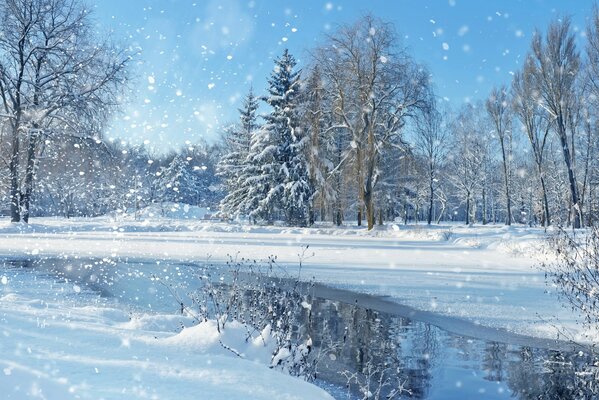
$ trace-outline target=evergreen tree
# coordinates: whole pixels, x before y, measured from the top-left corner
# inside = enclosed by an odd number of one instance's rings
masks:
[[[227,153],[221,160],[218,165],[218,174],[222,177],[228,193],[223,199],[220,204],[221,211],[225,214],[231,216],[236,216],[243,213],[242,204],[249,192],[248,181],[249,173],[253,171],[247,158],[250,151],[252,134],[258,128],[256,112],[258,107],[258,100],[254,95],[252,89],[250,89],[242,108],[238,110],[240,114],[240,124],[232,127],[226,132],[225,143]]]
[[[189,167],[189,164],[186,160],[183,155],[177,154],[167,166],[161,168],[158,178],[159,194],[160,201],[182,202],[186,197],[186,192],[195,186],[195,179],[192,172]]]
[[[246,160],[243,175],[244,179],[242,185],[247,188],[247,192],[239,206],[239,210],[250,217],[251,221],[263,220],[271,224],[275,217],[275,201],[277,193],[273,188],[277,183],[277,173],[278,169],[276,161],[276,155],[278,150],[277,141],[273,139],[268,129],[264,126],[252,134],[250,145],[250,151]]]
[[[261,186],[254,188],[256,196],[267,194],[259,199],[248,199],[258,207],[250,212],[257,216],[265,217],[270,221],[281,213],[289,225],[305,226],[308,221],[308,211],[313,192],[310,180],[306,149],[309,139],[299,125],[298,106],[300,90],[300,71],[293,71],[296,63],[294,58],[286,49],[282,56],[275,60],[275,68],[269,80],[268,96],[262,98],[271,108],[271,112],[263,117],[266,123],[262,129],[256,132],[252,145],[250,157],[254,166],[259,168],[258,174],[254,175],[252,182]]]

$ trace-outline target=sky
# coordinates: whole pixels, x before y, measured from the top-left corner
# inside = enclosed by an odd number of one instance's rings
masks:
[[[144,143],[150,148],[162,152],[204,139],[210,142],[217,140],[223,128],[238,120],[237,109],[251,86],[258,95],[266,93],[267,79],[273,67],[273,60],[287,48],[298,60],[298,69],[310,63],[310,50],[322,43],[340,25],[353,22],[368,12],[393,24],[403,44],[416,60],[429,68],[437,95],[455,109],[464,103],[485,98],[493,86],[510,82],[512,73],[520,68],[535,29],[543,31],[551,20],[570,15],[582,50],[586,23],[591,15],[594,2],[589,0],[372,0],[365,1],[270,0],[102,0],[92,3],[93,17],[100,35],[109,35],[114,42],[132,48],[137,54],[131,68],[132,80],[121,110],[106,129],[104,137],[134,144]]]

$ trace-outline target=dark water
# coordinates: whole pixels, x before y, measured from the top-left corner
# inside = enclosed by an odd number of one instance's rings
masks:
[[[587,366],[593,362],[586,352],[558,343],[527,338],[506,336],[506,342],[476,339],[476,328],[470,333],[455,334],[436,326],[424,317],[424,321],[402,316],[402,312],[396,312],[392,302],[322,287],[306,286],[306,290],[295,293],[298,302],[307,301],[311,304],[294,321],[295,336],[312,339],[311,362],[318,361],[315,371],[316,383],[330,391],[338,399],[348,398],[359,399],[368,391],[374,399],[396,394],[394,398],[439,399],[597,399],[597,376]],[[33,268],[37,273],[80,283],[100,295],[141,311],[179,312],[180,302],[190,301],[189,292],[203,282],[198,265],[151,262],[125,262],[109,260],[72,260],[53,259],[47,260],[9,262],[12,267]],[[214,271],[212,279],[218,282],[227,281],[226,272]],[[279,292],[287,290],[285,281],[277,281],[276,287]]]

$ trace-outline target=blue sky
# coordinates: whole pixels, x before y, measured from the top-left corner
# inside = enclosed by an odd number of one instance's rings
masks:
[[[386,0],[355,1],[179,0],[100,0],[93,5],[95,22],[101,32],[110,31],[114,40],[141,50],[132,71],[133,81],[122,111],[107,129],[106,136],[136,143],[145,142],[158,151],[174,148],[202,137],[210,141],[216,138],[221,128],[237,118],[236,110],[251,84],[259,95],[265,92],[267,77],[272,69],[272,61],[287,47],[298,58],[300,67],[309,60],[308,50],[323,42],[325,34],[333,31],[337,25],[354,21],[365,13],[371,13],[393,23],[403,42],[415,59],[427,65],[432,74],[437,94],[455,108],[466,101],[474,101],[485,97],[493,85],[510,82],[512,71],[517,70],[528,50],[531,36],[535,28],[543,30],[552,19],[566,15],[571,16],[583,44],[586,21],[592,13],[593,0]]]

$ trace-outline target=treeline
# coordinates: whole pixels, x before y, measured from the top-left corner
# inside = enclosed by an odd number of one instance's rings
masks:
[[[74,216],[98,216],[112,212],[117,215],[134,214],[138,211],[153,204],[171,203],[182,203],[216,209],[223,194],[215,169],[221,152],[218,144],[210,145],[203,142],[183,145],[178,151],[172,151],[166,154],[153,154],[144,146],[134,146],[118,141],[103,141],[67,136],[48,145],[39,161],[39,172],[36,176],[32,213],[39,216],[58,215],[68,218]]]
[[[586,32],[583,51],[578,50],[569,18],[556,19],[545,31],[533,34],[529,53],[510,83],[493,89],[483,101],[452,110],[436,97],[429,71],[402,47],[392,25],[368,15],[329,34],[320,46],[309,50],[309,61],[300,69],[287,49],[275,60],[265,93],[249,91],[239,111],[239,121],[226,128],[217,144],[190,143],[169,154],[152,154],[144,147],[103,140],[99,134],[116,106],[126,80],[127,53],[106,45],[93,46],[89,36],[82,37],[89,22],[83,9],[65,7],[78,2],[63,0],[8,0],[0,9],[6,20],[0,40],[0,93],[3,97],[0,182],[3,190],[3,207],[15,222],[33,215],[95,216],[114,211],[128,213],[154,203],[179,202],[219,209],[222,219],[246,218],[253,223],[282,223],[304,227],[320,220],[338,225],[350,220],[370,227],[385,221],[462,221],[466,223],[518,223],[534,225],[593,225],[599,216],[598,102],[599,96],[599,17],[595,11]],[[19,64],[20,54],[14,34],[29,20],[21,12],[21,3],[38,7],[35,21],[60,17],[71,22],[73,33],[55,40],[60,52],[46,54],[43,46],[31,48],[30,64]],[[40,74],[38,85],[33,84],[38,69],[58,83],[46,88]],[[80,83],[67,67],[74,68],[85,80]],[[83,41],[79,47],[70,46],[66,39]],[[36,56],[54,60],[35,64]],[[19,70],[28,78],[19,83]],[[42,32],[52,25],[41,24],[38,29]],[[66,54],[63,65],[57,62]]]
[[[282,220],[294,225],[308,225],[319,219],[340,224],[347,218],[366,222],[369,229],[385,220],[424,221],[456,220],[467,222],[543,225],[558,224],[577,227],[593,224],[598,215],[599,147],[597,118],[599,90],[599,17],[596,11],[586,32],[586,46],[583,56],[577,51],[574,33],[568,17],[552,22],[545,33],[535,32],[526,59],[509,84],[493,89],[485,101],[450,111],[436,98],[426,68],[418,63],[400,46],[392,26],[370,15],[329,35],[323,45],[310,51],[312,61],[300,74],[288,52],[276,60],[266,96],[258,99],[250,92],[240,113],[240,122],[226,133],[224,158],[219,165],[219,172],[227,189],[227,195],[221,203],[222,212],[228,217],[247,216],[253,221]],[[260,99],[269,110],[260,121],[256,114]]]

